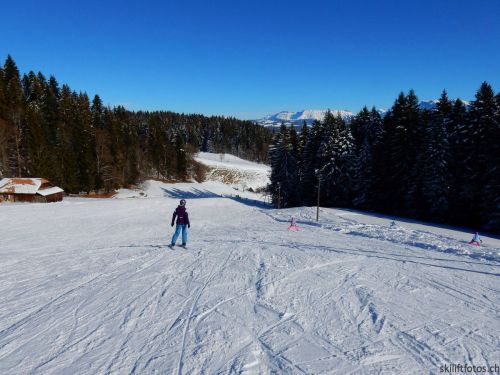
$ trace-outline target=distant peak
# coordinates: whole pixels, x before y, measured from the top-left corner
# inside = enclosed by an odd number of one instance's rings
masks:
[[[323,121],[326,114],[329,110],[334,116],[340,115],[344,120],[349,121],[357,114],[347,109],[305,109],[300,111],[296,112],[286,110],[265,116],[260,119],[254,121],[258,124],[265,126],[277,126],[284,124],[289,126],[294,125],[296,126],[301,125],[305,122],[310,125],[316,120]],[[431,99],[427,100],[424,100],[419,103],[419,108],[423,110],[433,110],[437,108],[438,99]],[[376,110],[383,118],[389,110],[380,108]],[[461,100],[467,108],[471,105],[469,101]],[[454,102],[454,99],[449,101]]]
[[[283,123],[286,125],[301,125],[304,121],[308,124],[312,124],[316,120],[322,121],[329,110],[335,116],[339,115],[346,120],[351,119],[355,114],[348,110],[326,109],[305,109],[297,112],[285,111],[281,111],[274,114],[268,115],[256,121],[259,124],[266,126],[275,126]]]

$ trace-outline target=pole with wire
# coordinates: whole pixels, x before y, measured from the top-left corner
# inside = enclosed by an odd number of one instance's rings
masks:
[[[282,208],[281,207],[281,183],[278,182],[278,209]]]
[[[317,168],[315,172],[318,180],[317,197],[317,208],[316,217],[316,221],[319,221],[319,216],[320,198],[320,193],[321,177],[318,169]]]

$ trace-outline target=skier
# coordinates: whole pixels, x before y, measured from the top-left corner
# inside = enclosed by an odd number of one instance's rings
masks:
[[[171,225],[173,228],[175,219],[177,216],[176,228],[175,232],[172,238],[170,248],[173,248],[182,230],[182,247],[186,248],[187,240],[187,228],[190,228],[190,223],[188,213],[185,208],[186,203],[185,199],[181,199],[179,206],[175,210],[173,214],[172,219]]]
[[[481,240],[479,235],[478,232],[476,232],[473,237],[469,244],[477,246],[481,246],[482,240]]]
[[[289,231],[299,231],[300,229],[300,228],[296,223],[296,219],[297,218],[293,217],[292,216],[291,223],[288,228]]]

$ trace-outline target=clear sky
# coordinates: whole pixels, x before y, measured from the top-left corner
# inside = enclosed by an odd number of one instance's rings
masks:
[[[23,73],[32,70],[55,75],[60,83],[67,83],[75,90],[100,95],[107,105],[124,105],[130,109],[166,109],[181,112],[230,115],[242,118],[258,118],[277,111],[325,108],[358,110],[364,105],[388,108],[401,90],[415,89],[420,99],[436,98],[445,87],[451,96],[470,100],[482,81],[489,81],[496,91],[500,91],[500,0],[384,0],[276,1],[272,0],[188,1],[65,0],[35,1],[18,0],[1,3],[0,40],[0,59],[10,53]]]

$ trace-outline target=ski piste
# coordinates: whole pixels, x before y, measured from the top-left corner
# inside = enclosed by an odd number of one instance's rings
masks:
[[[260,196],[240,191],[241,200],[231,199],[234,188],[214,182],[169,185],[151,180],[144,188],[144,199],[135,191],[121,191],[117,199],[89,200],[68,197],[61,204],[3,205],[0,216],[0,374],[84,373],[243,373],[288,373],[292,374],[373,373],[396,374],[439,372],[439,364],[463,363],[465,357],[477,365],[500,362],[498,344],[500,293],[500,241],[481,232],[482,246],[470,246],[471,231],[400,220],[361,212],[320,208],[320,221],[316,223],[316,209],[307,207],[277,210],[252,203]],[[197,251],[164,251],[171,236],[170,218],[180,196],[203,196],[187,200],[193,225],[187,245]],[[288,230],[293,216],[300,231]],[[134,200],[120,197],[138,195]]]
[[[180,244],[172,245],[171,244],[166,246],[173,250],[176,247],[180,247],[187,250],[188,249],[187,245],[182,245]]]

